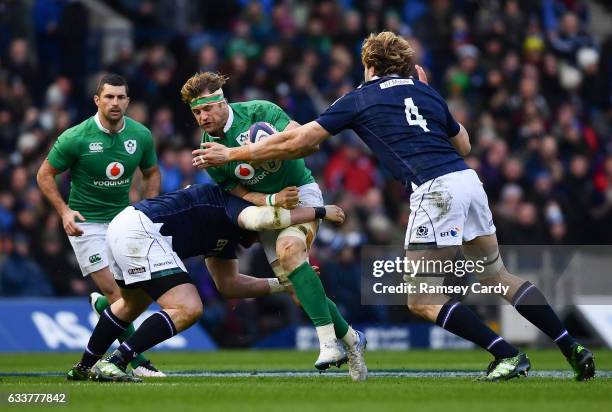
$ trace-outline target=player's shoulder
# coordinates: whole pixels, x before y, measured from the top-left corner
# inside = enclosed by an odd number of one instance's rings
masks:
[[[139,122],[127,116],[124,117],[126,130],[130,131],[131,133],[135,133],[140,136],[147,138],[152,137],[150,130],[146,126]]]
[[[231,104],[232,108],[233,109],[237,108],[243,110],[250,115],[253,114],[259,114],[264,113],[269,111],[282,110],[278,105],[270,101],[264,100],[249,100],[251,101],[240,102]]]

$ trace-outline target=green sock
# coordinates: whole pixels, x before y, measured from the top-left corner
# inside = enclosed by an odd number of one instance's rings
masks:
[[[110,307],[107,297],[103,295],[98,298],[94,304],[95,309],[99,316],[105,310],[109,305]]]
[[[95,310],[100,316],[104,310],[110,305],[106,296],[102,295],[94,303]],[[130,324],[122,334],[118,337],[118,341],[121,343],[134,333],[135,331],[133,324]],[[133,369],[148,361],[142,354],[138,354],[130,363]]]
[[[327,297],[327,303],[329,310],[334,326],[335,334],[338,339],[343,338],[347,334],[349,329],[349,325],[340,313],[335,303]]]
[[[319,278],[308,262],[304,262],[289,274],[288,277],[292,283],[296,294],[302,306],[315,327],[331,324],[332,320],[325,293],[323,286]]]

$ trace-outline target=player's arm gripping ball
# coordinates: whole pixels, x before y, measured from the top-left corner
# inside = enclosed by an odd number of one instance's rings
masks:
[[[299,198],[299,189],[295,186],[287,187],[277,193],[269,194],[251,191],[240,185],[239,185],[230,191],[232,194],[250,202],[258,206],[271,206],[282,207],[288,209],[293,209],[298,206]]]
[[[268,195],[268,200],[269,204],[274,206],[281,207],[289,209],[293,209],[298,206],[299,198],[299,189],[295,186],[291,186],[283,189],[279,192],[272,195]]]

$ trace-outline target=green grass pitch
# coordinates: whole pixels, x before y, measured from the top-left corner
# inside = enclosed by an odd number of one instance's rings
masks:
[[[9,393],[67,393],[67,405],[50,407],[79,411],[249,411],[285,412],[310,411],[451,411],[460,410],[496,412],[505,411],[582,411],[612,410],[612,351],[595,350],[599,377],[589,382],[575,382],[570,379],[568,366],[558,352],[553,350],[528,350],[533,369],[529,377],[506,382],[486,383],[472,381],[484,370],[490,359],[485,351],[428,351],[413,350],[401,352],[368,352],[366,358],[372,375],[367,382],[354,383],[347,377],[346,368],[321,375],[314,372],[312,366],[316,354],[312,352],[280,351],[225,351],[202,353],[151,353],[152,360],[164,371],[171,372],[173,376],[163,379],[150,379],[141,384],[103,384],[92,382],[67,382],[62,374],[80,357],[78,353],[46,354],[0,354],[0,411],[41,410],[39,406],[9,404],[6,400]]]

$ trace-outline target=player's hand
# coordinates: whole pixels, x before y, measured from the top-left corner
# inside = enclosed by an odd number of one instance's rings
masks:
[[[205,153],[204,149],[197,149],[192,151],[193,158],[192,161],[192,166],[202,170],[208,167],[209,166],[207,162],[204,157],[204,153]]]
[[[81,221],[87,220],[77,211],[70,209],[66,209],[68,210],[61,215],[64,229],[69,236],[81,236],[83,233],[82,229],[77,225],[75,221],[77,218]]]
[[[424,82],[422,83],[428,84],[428,81],[427,76],[423,68],[419,65],[415,65],[415,68],[417,72],[419,81]]]
[[[192,151],[192,155],[194,156],[193,165],[198,168],[202,169],[207,167],[224,165],[229,162],[229,148],[221,144],[214,142],[206,142],[201,144],[201,149],[199,149]]]
[[[274,206],[282,207],[288,209],[293,209],[297,207],[299,200],[299,189],[295,186],[290,186],[283,189],[275,195],[275,199]]]
[[[326,211],[326,215],[323,220],[327,220],[337,224],[341,224],[344,222],[345,218],[345,214],[343,210],[339,207],[335,205],[326,205],[325,207]]]

